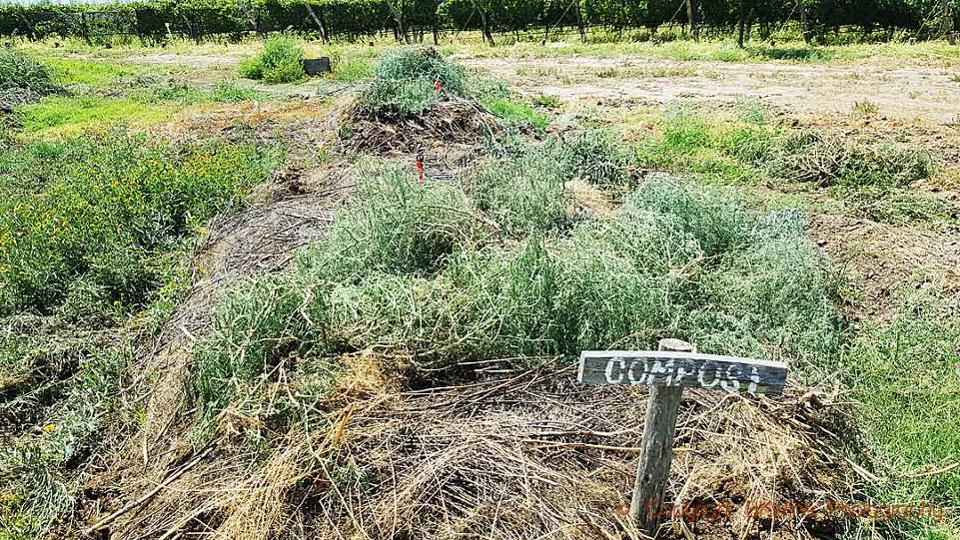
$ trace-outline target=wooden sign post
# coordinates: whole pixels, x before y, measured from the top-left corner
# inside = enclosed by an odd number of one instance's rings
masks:
[[[675,339],[660,340],[658,351],[585,351],[581,354],[578,377],[579,382],[587,384],[623,384],[651,386],[641,446],[642,451],[630,508],[631,515],[651,537],[658,527],[663,495],[669,475],[678,411],[683,388],[688,387],[722,390],[753,395],[781,393],[786,381],[787,365],[781,362],[697,353],[694,345]]]

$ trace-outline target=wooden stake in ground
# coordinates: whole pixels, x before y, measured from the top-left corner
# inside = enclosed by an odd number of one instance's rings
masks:
[[[648,385],[652,387],[648,403],[641,446],[642,450],[630,508],[631,516],[652,536],[656,532],[664,505],[664,492],[669,476],[678,411],[684,387],[695,387],[754,395],[781,393],[786,380],[787,366],[781,362],[697,353],[695,345],[674,339],[660,340],[658,351],[584,351],[581,355],[578,378],[580,382],[588,384],[615,384]]]

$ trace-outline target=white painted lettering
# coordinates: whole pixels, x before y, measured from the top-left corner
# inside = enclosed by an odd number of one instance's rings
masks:
[[[720,381],[720,371],[715,362],[706,362],[700,367],[698,375],[698,381],[701,387],[706,388],[711,388],[717,385]],[[713,377],[708,384],[705,380],[704,375],[711,371],[713,372]]]
[[[625,360],[619,357],[615,357],[608,360],[605,370],[605,375],[607,383],[612,384],[622,384],[624,376],[623,372],[625,367]],[[617,378],[613,378],[616,371]]]

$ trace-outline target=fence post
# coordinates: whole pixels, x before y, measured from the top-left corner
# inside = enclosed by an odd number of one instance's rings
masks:
[[[89,34],[89,29],[87,21],[86,12],[82,10],[80,14],[81,26],[81,30],[82,36],[85,41],[88,45],[92,45],[92,43]]]

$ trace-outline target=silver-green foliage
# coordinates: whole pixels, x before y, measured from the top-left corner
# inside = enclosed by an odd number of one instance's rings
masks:
[[[463,97],[468,96],[465,70],[461,66],[442,57],[434,48],[403,48],[387,52],[378,65],[370,85],[362,95],[360,101],[363,109],[373,114],[390,115],[403,117],[419,113],[428,108],[442,98],[450,96]]]
[[[837,332],[828,271],[804,235],[802,218],[796,212],[756,214],[728,192],[673,178],[648,181],[626,199],[621,209],[608,219],[558,220],[562,212],[549,198],[578,174],[576,166],[557,167],[557,154],[547,148],[537,154],[524,154],[499,167],[506,180],[498,182],[489,170],[476,187],[434,181],[420,186],[412,175],[388,168],[363,180],[357,199],[337,213],[333,232],[303,252],[293,272],[243,284],[216,308],[217,330],[201,346],[194,386],[209,416],[231,402],[242,402],[285,357],[327,359],[340,352],[369,349],[412,358],[414,367],[451,368],[464,361],[509,357],[519,366],[544,358],[576,356],[581,349],[650,347],[663,335],[691,339],[709,352],[806,358],[835,345]],[[328,375],[337,372],[333,361],[323,360]],[[531,199],[524,187],[540,195]]]

